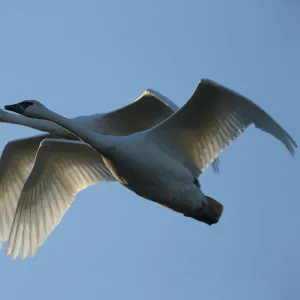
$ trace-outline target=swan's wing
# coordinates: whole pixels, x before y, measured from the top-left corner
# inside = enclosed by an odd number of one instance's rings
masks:
[[[30,251],[31,257],[44,242],[46,238],[54,229],[58,224],[65,213],[70,206],[76,194],[83,189],[93,184],[103,181],[114,181],[114,178],[106,167],[100,155],[84,143],[77,141],[70,141],[55,139],[47,139],[42,142],[37,153],[34,166],[24,186],[20,197],[8,242],[7,251],[7,255],[12,254],[14,259],[20,254],[21,258],[25,259]]]
[[[148,90],[146,90],[138,99],[131,103],[116,110],[107,113],[101,116],[98,123],[93,130],[99,133],[113,135],[123,135],[123,136],[132,134],[136,132],[143,131],[152,127],[158,124],[174,113],[179,108],[174,103],[169,100],[166,102]]]
[[[174,102],[169,99],[164,95],[157,91],[153,89],[147,89],[138,100],[134,101],[145,101],[143,100],[152,95],[153,99],[152,101],[159,101],[163,103],[172,109],[173,113],[177,111],[179,108]]]
[[[152,89],[147,89],[138,99],[128,105],[104,115],[97,127],[94,131],[104,134],[117,135],[128,135],[149,129],[162,122],[176,112],[179,108],[176,104],[160,93]],[[219,172],[219,166],[220,162],[217,157],[212,163],[212,167],[215,172]],[[97,130],[98,127],[101,130]]]
[[[164,95],[157,91],[153,89],[147,89],[144,93],[140,99],[139,101],[141,101],[143,99],[143,95],[144,95],[145,98],[145,95],[149,94],[153,96],[153,100],[156,99],[158,99],[155,101],[160,101],[169,107],[173,110],[173,113],[180,109],[179,108],[174,102],[169,99]],[[211,163],[212,169],[213,167],[214,172],[219,173],[220,171],[220,167],[219,169],[220,163],[220,161],[218,157]],[[162,121],[159,122],[163,122],[163,119]]]
[[[50,137],[50,135],[40,135],[12,141],[11,141],[6,144],[2,153],[0,161],[0,245],[7,240],[9,235],[16,209],[20,193],[33,165],[35,156],[40,143],[44,139]]]
[[[157,91],[153,89],[147,89],[145,93],[144,91],[144,95],[147,91],[150,94],[155,98],[162,102],[166,105],[169,106],[175,113],[180,108],[173,102],[165,96]],[[220,167],[219,169],[220,163],[220,161],[218,157],[211,163],[212,169],[213,167],[214,172],[219,173],[220,171]]]
[[[186,104],[173,115],[164,122],[154,128],[149,133],[161,149],[182,163],[191,170],[194,176],[198,176],[220,153],[225,147],[251,124],[272,135],[284,144],[288,150],[293,156],[297,146],[295,142],[287,132],[265,112],[255,104],[241,95],[227,88],[209,80],[201,80],[194,93]]]

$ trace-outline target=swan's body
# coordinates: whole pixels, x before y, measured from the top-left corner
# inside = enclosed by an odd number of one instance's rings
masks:
[[[95,143],[92,147],[100,153],[104,154],[104,161],[116,179],[123,185],[137,194],[145,198],[153,201],[179,212],[187,214],[201,207],[205,197],[197,185],[194,184],[195,178],[189,170],[171,156],[159,149],[156,143],[151,140],[149,135],[144,132],[140,134],[136,134],[129,136],[129,138],[122,137],[118,139],[113,138],[107,142],[108,148],[103,150],[102,146]],[[143,145],[142,152],[140,146]]]
[[[271,134],[284,144],[293,156],[296,144],[288,134],[275,121],[256,105],[242,96],[220,85],[208,80],[202,80],[189,101],[176,113],[155,127],[127,136],[106,136],[98,134],[79,126],[74,122],[51,111],[36,101],[24,101],[15,105],[6,106],[7,109],[32,117],[49,120],[70,131],[101,155],[107,167],[116,180],[140,196],[168,207],[178,212],[208,224],[216,223],[221,216],[223,208],[221,204],[203,194],[200,188],[197,178],[228,144],[251,124]],[[12,253],[15,258],[21,249],[21,257],[25,258],[30,250],[32,256],[37,249],[59,221],[56,217],[56,212],[50,196],[46,203],[54,208],[52,216],[42,216],[43,204],[35,195],[35,188],[31,187],[32,193],[23,198],[23,191],[20,199],[8,243],[7,254]]]
[[[66,202],[70,202],[74,194],[86,187],[95,183],[114,179],[107,170],[101,157],[85,144],[81,142],[70,141],[78,138],[66,130],[50,121],[29,118],[0,110],[0,121],[10,123],[23,125],[53,134],[45,134],[9,142],[5,147],[0,160],[0,243],[7,240],[10,231],[20,194],[24,184],[30,173],[30,180],[25,187],[23,195],[25,197],[29,185],[36,185],[36,189],[40,192],[39,199],[44,199],[50,192],[55,197],[65,198]],[[101,134],[126,135],[149,128],[160,122],[175,112],[178,108],[173,102],[154,90],[147,90],[134,102],[113,112],[86,116],[82,116],[71,119],[77,125]],[[86,179],[81,184],[73,183],[76,188],[72,192],[64,193],[53,192],[53,188],[58,182],[65,187],[70,186],[71,176],[75,171],[84,173]],[[52,139],[56,137],[68,139],[68,141],[59,143]],[[214,163],[214,170],[218,172],[218,162],[217,159]],[[36,164],[33,163],[36,155]],[[47,141],[40,145],[43,140]]]

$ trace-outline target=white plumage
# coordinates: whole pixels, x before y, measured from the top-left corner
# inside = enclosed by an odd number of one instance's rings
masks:
[[[23,231],[23,241],[31,241],[31,245],[24,243],[22,246],[21,258],[25,258],[30,247],[32,257],[40,244],[42,244],[46,238],[54,229],[70,206],[76,194],[83,189],[96,183],[115,180],[103,162],[100,156],[88,146],[78,141],[70,141],[55,139],[46,139],[40,145],[33,169],[30,174],[23,188],[19,201],[22,206],[18,206],[15,218],[27,231]],[[7,248],[9,252],[12,246],[11,240]],[[14,231],[10,234],[15,234],[17,227],[13,227]],[[16,236],[16,241],[21,241],[20,237]],[[21,229],[16,232],[22,234]],[[32,232],[28,229],[32,227]],[[16,244],[15,249],[19,248]],[[33,225],[40,224],[37,226]]]
[[[31,171],[30,179],[31,185],[37,184],[37,188],[43,197],[48,197],[48,193],[53,193],[52,187],[57,183],[57,178],[59,178],[60,184],[64,184],[70,179],[70,172],[79,166],[84,167],[87,171],[87,165],[82,165],[83,161],[83,154],[94,159],[93,166],[108,171],[101,157],[95,155],[94,151],[81,142],[78,143],[70,141],[78,138],[59,126],[49,121],[32,119],[19,115],[11,114],[5,111],[0,110],[0,121],[10,123],[24,125],[32,128],[51,133],[52,135],[45,134],[9,142],[5,147],[2,154],[0,162],[0,244],[7,240],[15,213],[19,197],[24,184]],[[176,111],[178,108],[173,102],[161,94],[153,90],[147,90],[136,100],[130,104],[114,111],[104,114],[97,114],[89,116],[82,116],[72,119],[76,124],[102,134],[123,135],[127,135],[139,131],[144,130],[157,124]],[[43,143],[39,146],[43,140],[58,137],[68,139],[69,144],[63,143],[60,153],[61,162],[69,163],[64,176],[60,176],[52,175],[61,170],[62,165],[57,163],[56,149],[60,148],[58,141],[53,142],[49,141]],[[76,192],[94,183],[103,181],[105,179],[97,172],[97,178],[92,181],[88,180],[84,186]],[[67,198],[73,197],[71,192],[59,196]],[[213,164],[214,170],[218,171],[218,159]],[[21,198],[26,196],[26,186],[24,192]],[[42,164],[43,159],[50,164]],[[48,172],[51,165],[51,177]],[[53,150],[53,153],[49,151],[50,145]],[[34,160],[37,153],[35,166]]]
[[[137,194],[145,198],[158,203],[184,215],[206,223],[210,225],[218,222],[224,209],[221,204],[202,193],[197,178],[231,141],[252,124],[270,134],[283,143],[293,156],[295,152],[296,144],[286,131],[265,112],[251,101],[227,88],[209,80],[202,80],[189,100],[182,108],[155,127],[127,136],[112,136],[97,134],[73,121],[51,111],[37,101],[24,101],[18,104],[6,106],[7,109],[35,118],[40,118],[51,121],[70,131],[101,155],[106,166],[117,181]],[[61,216],[50,209],[46,217],[42,215],[46,211],[41,203],[54,203],[53,196],[44,196],[39,184],[30,185],[30,177],[22,193],[10,234],[7,252],[15,257],[20,253],[21,257],[25,258],[29,250],[33,255]],[[84,179],[86,175],[75,176],[79,171],[73,170],[73,179],[83,186],[88,180]],[[73,192],[75,188],[72,183],[66,188],[67,192],[57,192],[65,203],[64,195]],[[57,177],[56,187],[52,190],[63,190]],[[39,202],[37,195],[41,195],[44,202]],[[103,180],[112,180],[108,177],[103,176]],[[47,165],[49,160],[43,160],[43,164]],[[51,145],[62,141],[52,141]],[[65,209],[70,204],[66,204],[61,209]],[[55,211],[60,211],[58,204]],[[48,221],[43,225],[43,219]]]

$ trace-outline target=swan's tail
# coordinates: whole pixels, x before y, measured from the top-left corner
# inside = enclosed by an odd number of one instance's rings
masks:
[[[212,198],[205,195],[207,202],[208,205],[204,204],[201,208],[197,210],[193,213],[185,214],[186,217],[190,217],[195,219],[201,222],[203,222],[209,225],[216,224],[220,220],[224,208],[223,205],[218,202]]]

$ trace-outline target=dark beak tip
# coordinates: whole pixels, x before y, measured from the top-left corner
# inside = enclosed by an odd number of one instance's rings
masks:
[[[14,111],[14,105],[5,105],[4,108],[5,110]]]

